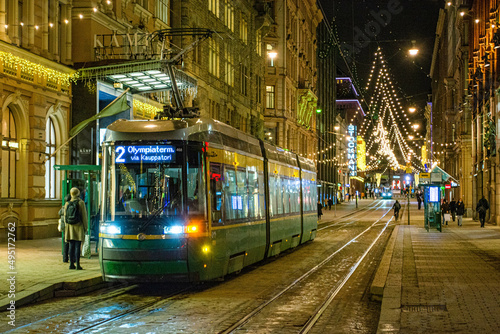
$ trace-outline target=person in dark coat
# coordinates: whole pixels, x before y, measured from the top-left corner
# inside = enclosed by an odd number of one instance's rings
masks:
[[[465,207],[463,202],[461,198],[460,198],[456,205],[456,213],[458,226],[462,226],[462,219],[465,211]]]
[[[416,195],[417,200],[418,204],[418,210],[422,209],[421,208],[422,198],[420,192],[417,192]]]
[[[476,207],[476,211],[477,211],[479,215],[480,225],[481,228],[484,228],[486,215],[487,211],[489,208],[489,204],[487,200],[483,196],[479,201]]]
[[[456,203],[455,199],[452,199],[451,203],[450,201],[449,207],[451,215],[452,220],[455,221],[456,209]]]
[[[69,256],[70,264],[69,269],[75,269],[80,270],[84,269],[80,266],[80,262],[81,244],[85,240],[85,236],[87,229],[87,213],[84,201],[79,198],[80,192],[78,188],[74,187],[70,190],[71,198],[71,202],[78,201],[80,217],[81,221],[75,224],[70,224],[66,222],[65,227],[65,241],[69,243]],[[69,201],[65,205],[65,213],[69,203]]]
[[[443,199],[442,206],[441,204],[442,218],[443,219],[442,222],[445,223],[447,225],[448,225],[448,221],[445,221],[445,214],[448,214],[449,212],[449,203],[445,200],[447,199]]]
[[[318,201],[317,206],[318,219],[321,219],[321,216],[324,214],[322,213],[323,205],[321,203],[321,201]]]
[[[61,232],[65,231],[65,220],[64,216],[65,208],[65,204],[59,211],[59,215],[60,217],[58,227],[59,232]],[[69,245],[70,244],[65,241],[64,240],[63,249],[63,261],[64,263],[68,263],[69,259]],[[71,199],[71,195],[67,193],[64,203],[68,203]]]
[[[401,207],[401,205],[398,200],[396,200],[392,208],[393,208],[394,212],[395,220],[397,221],[399,216],[399,212]]]

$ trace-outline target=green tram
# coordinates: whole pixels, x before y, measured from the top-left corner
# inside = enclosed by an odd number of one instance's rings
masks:
[[[202,118],[177,120],[156,120],[140,121],[118,120],[108,127],[103,145],[103,164],[99,256],[102,274],[105,281],[149,282],[154,281],[201,281],[215,279],[240,270],[244,267],[314,239],[317,231],[317,195],[315,166],[312,161],[270,145],[220,122]]]

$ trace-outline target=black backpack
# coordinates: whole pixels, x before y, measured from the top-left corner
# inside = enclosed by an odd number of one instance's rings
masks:
[[[66,210],[65,215],[65,219],[66,223],[71,224],[76,224],[80,222],[81,222],[81,217],[79,207],[79,200],[75,200],[77,201],[69,201]]]

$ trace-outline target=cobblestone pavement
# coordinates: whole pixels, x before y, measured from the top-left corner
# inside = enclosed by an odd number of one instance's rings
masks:
[[[67,299],[56,299],[19,309],[19,326],[35,321],[28,329],[32,332],[47,333],[75,329],[92,322],[96,322],[110,318],[132,307],[158,301],[145,310],[129,316],[122,322],[103,327],[99,332],[137,333],[146,330],[157,333],[215,333],[221,328],[226,328],[269,297],[275,294],[277,290],[288,284],[324,258],[326,253],[351,237],[360,226],[354,223],[346,223],[324,233],[319,233],[316,240],[266,263],[248,268],[240,275],[234,275],[219,283],[207,283],[197,286],[196,290],[170,298],[161,292],[150,295],[141,290],[108,297],[112,292],[98,293]],[[342,204],[337,209],[337,219],[333,218],[334,210],[326,211],[322,222],[337,221],[340,217],[356,212],[354,201],[349,204]],[[364,331],[358,333],[372,333],[377,325],[371,325],[370,330],[362,323],[364,311],[357,310],[360,321],[354,322],[353,326],[363,325]],[[282,304],[277,307],[284,317],[297,306]],[[338,268],[349,268],[345,254],[336,260]],[[263,323],[257,332],[269,332],[272,324]],[[359,210],[374,203],[371,199],[359,202]],[[349,312],[342,303],[345,310],[344,317],[349,322]],[[288,333],[290,329],[283,326],[280,333]],[[365,247],[364,243],[354,243],[353,247]],[[310,299],[310,295],[300,295],[296,301],[302,298]],[[12,333],[23,332],[27,327],[12,331]],[[332,277],[336,276],[338,271],[332,270]],[[279,322],[280,312],[274,320]],[[353,306],[359,308],[359,303]]]
[[[382,308],[378,331],[380,333],[498,333],[500,329],[500,286],[497,281],[500,276],[500,228],[490,225],[483,228],[471,219],[465,219],[462,228],[452,222],[444,226],[442,233],[435,230],[426,231],[423,227],[423,211],[416,210],[412,204],[411,225],[400,225],[394,232],[395,241],[388,275],[383,294]]]

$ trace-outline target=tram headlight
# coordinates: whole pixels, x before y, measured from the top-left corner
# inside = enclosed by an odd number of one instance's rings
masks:
[[[100,228],[100,232],[104,234],[110,234],[112,235],[121,234],[121,228],[120,226],[112,225],[101,225]]]
[[[171,226],[165,226],[164,229],[164,234],[179,234],[183,233],[184,227],[180,225],[175,225]]]
[[[164,229],[164,234],[175,234],[190,233],[194,233],[198,232],[198,226],[196,225],[189,225],[185,226],[181,225],[173,225],[171,226],[165,226]]]

